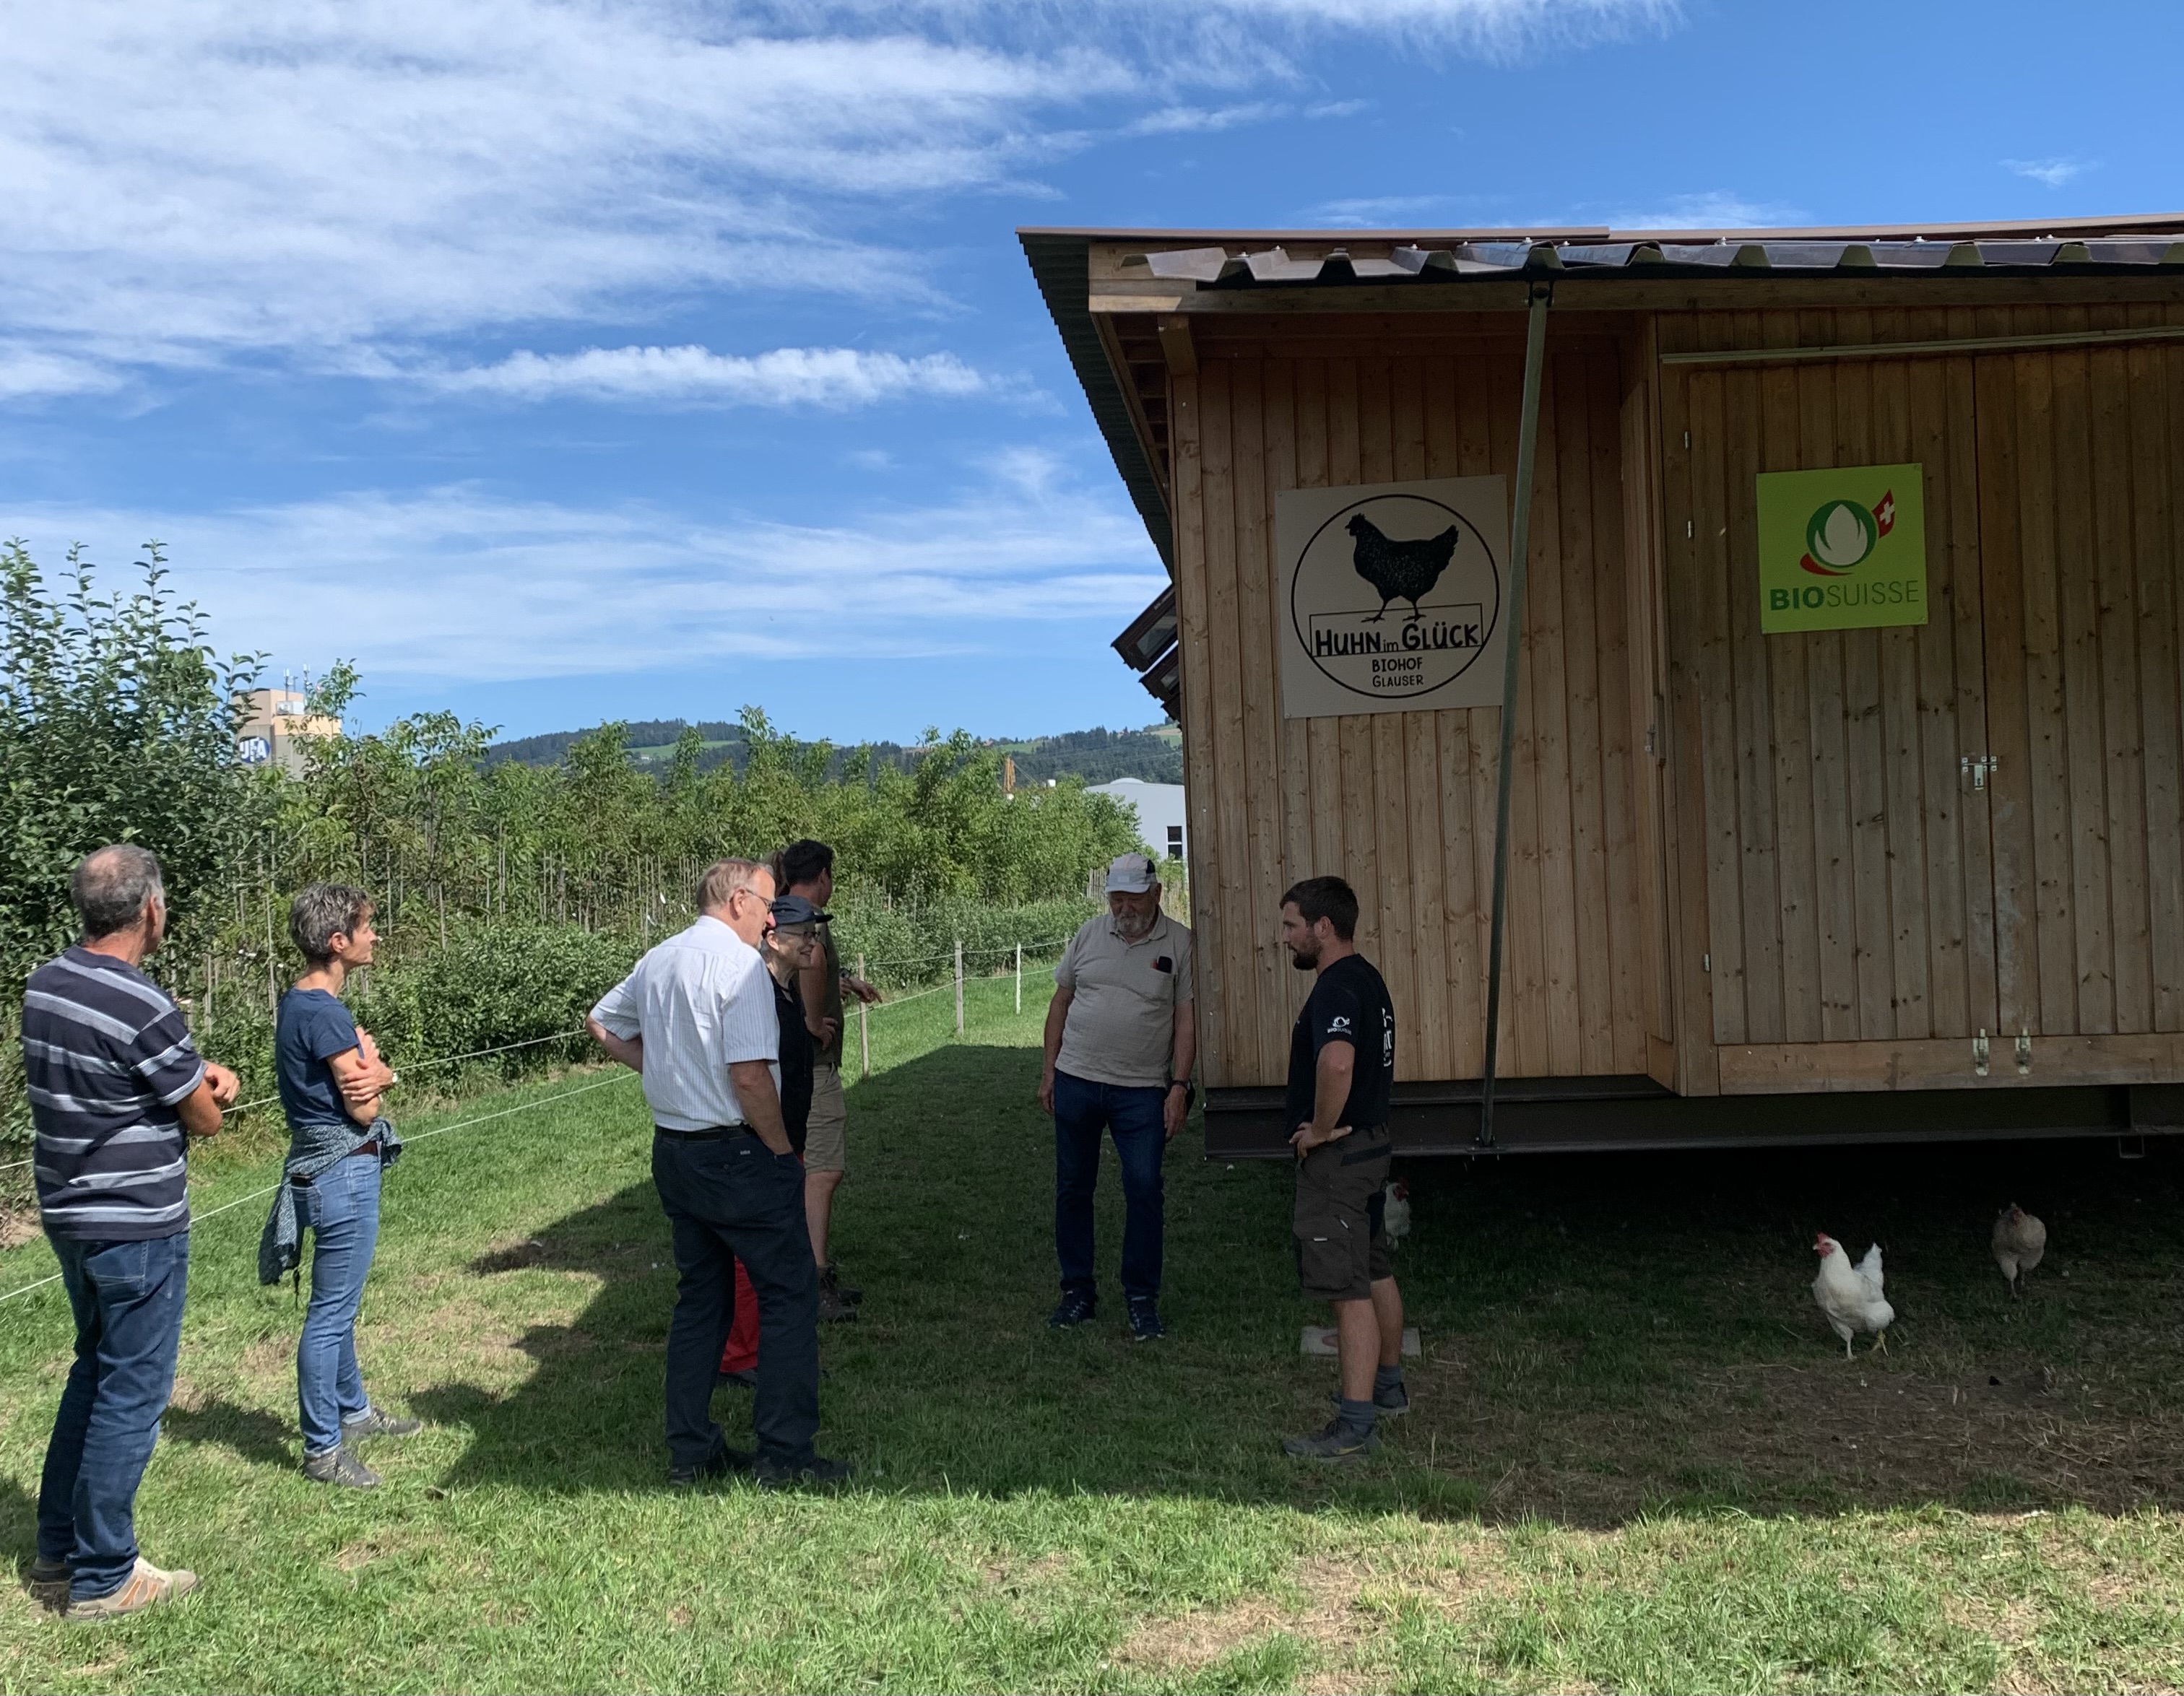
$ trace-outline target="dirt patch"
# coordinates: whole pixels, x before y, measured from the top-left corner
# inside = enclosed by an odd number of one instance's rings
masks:
[[[1213,1665],[1238,1650],[1279,1632],[1301,1640],[1314,1652],[1321,1670],[1305,1677],[1304,1689],[1342,1696],[1374,1688],[1353,1663],[1380,1622],[1379,1610],[1361,1604],[1364,1584],[1354,1563],[1316,1560],[1300,1565],[1291,1576],[1301,1597],[1296,1599],[1265,1595],[1245,1598],[1224,1606],[1147,1622],[1133,1633],[1116,1655],[1120,1664],[1136,1669],[1190,1672]]]
[[[38,1215],[35,1210],[19,1210],[0,1208],[0,1251],[10,1250],[25,1244],[41,1237],[42,1233]]]
[[[1477,1499],[1462,1505],[1502,1523],[1537,1514],[1570,1526],[1609,1526],[1663,1501],[1774,1513],[1830,1507],[1882,1508],[1939,1500],[1975,1510],[2081,1505],[2109,1514],[2184,1504],[2184,1415],[2143,1401],[2134,1408],[2114,1387],[2029,1359],[2004,1359],[1947,1376],[1910,1370],[1892,1360],[1696,1367],[1688,1376],[1649,1390],[1634,1404],[1602,1408],[1608,1397],[1577,1389],[1536,1393],[1444,1355],[1412,1370],[1413,1413],[1393,1434],[1410,1461],[1466,1481]],[[1485,1364],[1485,1352],[1457,1348],[1460,1360]]]

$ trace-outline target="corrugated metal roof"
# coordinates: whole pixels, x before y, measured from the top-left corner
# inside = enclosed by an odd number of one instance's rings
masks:
[[[1776,239],[1761,233],[1694,241],[1666,236],[1603,241],[1564,239],[1462,241],[1438,247],[1412,240],[1390,242],[1384,254],[1353,252],[1363,241],[1337,242],[1320,253],[1293,256],[1284,242],[1256,248],[1249,240],[1147,252],[1142,259],[1150,278],[1215,288],[1273,284],[1329,285],[1446,281],[1468,277],[1620,272],[1655,276],[1721,272],[2029,272],[2059,269],[2075,273],[2184,266],[2184,231],[2140,231],[2103,235],[1950,240],[1870,238],[1864,241]]]

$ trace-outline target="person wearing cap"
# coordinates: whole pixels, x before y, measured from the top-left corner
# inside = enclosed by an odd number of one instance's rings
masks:
[[[1074,1327],[1095,1317],[1094,1198],[1103,1134],[1112,1136],[1122,1171],[1126,1209],[1121,1276],[1133,1336],[1142,1343],[1164,1334],[1158,1310],[1163,1248],[1163,1156],[1167,1143],[1182,1127],[1192,1098],[1189,1082],[1196,1047],[1190,931],[1162,912],[1154,864],[1142,854],[1126,854],[1111,862],[1105,881],[1109,912],[1083,925],[1069,943],[1056,970],[1056,990],[1047,1016],[1039,1103],[1056,1122],[1056,1237],[1062,1298],[1049,1321],[1054,1328]]]
[[[670,1225],[678,1285],[666,1343],[666,1424],[671,1486],[688,1487],[748,1467],[763,1487],[842,1481],[853,1469],[814,1452],[818,1418],[817,1280],[802,1207],[804,1171],[788,1138],[782,1111],[776,989],[758,950],[772,920],[775,884],[770,867],[741,859],[712,865],[698,884],[694,924],[655,946],[593,1007],[586,1027],[610,1056],[638,1071],[655,1126],[651,1171]],[[710,1410],[734,1307],[736,1259],[747,1267],[766,1337],[753,1412],[756,1456],[730,1449]]]
[[[819,954],[817,928],[831,917],[801,896],[778,896],[771,904],[772,926],[760,948],[773,986],[779,1028],[780,1110],[788,1141],[800,1161],[805,1157],[813,1093],[816,1040],[805,1019],[799,976]],[[760,1327],[756,1296],[741,1259],[735,1262],[734,1318],[720,1366],[722,1377],[747,1388],[755,1389]]]
[[[843,1284],[830,1250],[833,1205],[847,1166],[847,1112],[839,1067],[844,1055],[844,993],[868,1004],[880,1001],[880,993],[863,979],[843,970],[829,924],[822,921],[817,929],[818,954],[800,975],[805,1021],[816,1043],[812,1099],[805,1157],[805,1207],[812,1250],[820,1277],[820,1317],[823,1323],[853,1321],[863,1296],[861,1289]],[[834,850],[824,842],[806,838],[788,844],[774,857],[777,887],[784,893],[805,898],[816,909],[826,907],[833,892]]]

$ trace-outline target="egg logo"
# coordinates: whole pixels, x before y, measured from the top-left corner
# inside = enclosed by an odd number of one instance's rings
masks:
[[[1841,577],[1864,561],[1893,527],[1895,510],[1892,490],[1871,511],[1858,502],[1839,498],[1824,503],[1808,519],[1805,530],[1806,553],[1799,563],[1804,571],[1826,577]]]

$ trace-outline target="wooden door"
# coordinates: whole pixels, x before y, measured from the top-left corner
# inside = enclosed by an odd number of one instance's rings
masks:
[[[2178,487],[2184,479],[2184,348],[2158,343],[2056,348],[1980,358],[1975,375],[1981,488],[1997,905],[1998,1029],[2009,1038],[2008,1074],[2038,1083],[2162,1082],[2184,1071],[2184,818],[2180,818],[2179,574],[2184,568]],[[1980,314],[1980,334],[2028,335],[2118,329],[2163,318],[2162,308],[2005,309]]]
[[[1687,533],[1671,537],[1671,612],[1696,703],[1705,829],[1701,959],[1723,1093],[1919,1087],[1973,1075],[1974,1037],[1998,1025],[1988,791],[1973,788],[1964,763],[1986,751],[1974,365],[1965,358],[1729,367],[1664,368],[1663,459],[1689,476],[1669,502]],[[1761,472],[1899,462],[1922,464],[1929,546],[1930,623],[1915,628],[1762,637],[1757,602],[1757,477]],[[1681,345],[1769,347],[1937,337],[1950,332],[1940,313],[1746,314],[1696,319],[1679,326]]]

